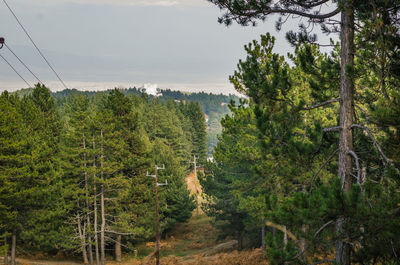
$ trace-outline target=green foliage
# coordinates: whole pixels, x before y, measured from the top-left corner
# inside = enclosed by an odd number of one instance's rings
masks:
[[[57,96],[57,103],[47,88],[39,84],[25,95],[3,93],[0,97],[0,165],[0,190],[0,228],[3,233],[15,233],[22,248],[29,251],[39,250],[49,252],[63,251],[82,252],[81,243],[94,245],[94,204],[100,210],[100,195],[105,194],[106,230],[107,244],[113,244],[117,234],[124,234],[123,241],[130,245],[140,240],[148,240],[154,236],[154,182],[146,176],[146,172],[151,170],[155,164],[166,164],[166,170],[159,176],[170,184],[160,191],[160,203],[162,230],[172,229],[177,222],[188,221],[195,206],[194,200],[187,189],[185,180],[192,154],[196,153],[205,160],[206,137],[204,115],[199,103],[178,104],[172,101],[164,102],[133,94],[127,96],[119,90],[96,94],[73,91]],[[101,222],[99,211],[96,222],[99,226]]]
[[[337,135],[333,132],[323,132],[323,128],[335,127],[338,123],[338,89],[340,81],[339,50],[335,49],[329,54],[322,54],[315,45],[301,44],[288,57],[294,63],[291,68],[283,57],[273,53],[274,38],[268,34],[260,42],[254,41],[245,47],[247,58],[238,62],[238,70],[229,78],[236,89],[250,98],[250,104],[232,108],[232,117],[227,117],[222,121],[223,131],[214,153],[215,162],[208,166],[208,172],[203,181],[208,200],[204,206],[206,213],[215,218],[215,223],[230,235],[240,231],[258,228],[266,223],[272,226],[266,228],[266,240],[268,260],[273,264],[293,263],[300,264],[313,262],[317,259],[331,259],[336,241],[350,242],[352,246],[351,261],[359,264],[391,263],[396,262],[396,256],[400,249],[395,238],[399,236],[398,204],[399,200],[398,106],[398,88],[395,74],[388,70],[385,77],[387,86],[383,92],[378,69],[357,59],[352,74],[356,81],[357,90],[355,103],[357,107],[355,122],[369,127],[371,131],[354,129],[354,150],[358,160],[353,164],[354,185],[349,193],[343,192],[341,181],[336,177],[337,164],[334,160],[338,147]],[[368,60],[385,60],[385,64],[397,56],[398,50],[390,48],[391,57],[376,58],[372,46],[360,53]],[[298,239],[285,241],[284,233],[275,227],[284,227]],[[336,225],[339,219],[343,222],[342,229],[337,232]],[[382,142],[384,157],[377,144]],[[368,32],[361,32],[360,37]],[[248,160],[251,156],[256,160]],[[329,101],[319,105],[323,101]]]
[[[211,217],[214,217],[216,226],[220,229],[222,237],[230,236],[234,236],[238,239],[239,243],[242,242],[247,223],[252,223],[252,218],[248,211],[240,207],[240,199],[236,192],[245,190],[249,195],[249,184],[254,179],[256,168],[261,155],[257,148],[257,134],[256,127],[254,123],[254,116],[253,109],[244,107],[245,100],[239,106],[231,105],[232,116],[226,116],[222,121],[224,130],[219,138],[219,142],[213,154],[215,162],[207,164],[205,176],[200,179],[206,198],[206,202],[202,207],[206,214]],[[242,248],[241,243],[238,248]]]

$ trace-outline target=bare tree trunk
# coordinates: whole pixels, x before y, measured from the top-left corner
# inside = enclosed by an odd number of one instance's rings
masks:
[[[353,0],[341,0],[340,3],[343,9],[341,13],[341,75],[340,98],[340,127],[341,127],[339,139],[339,161],[338,176],[342,182],[342,188],[345,193],[350,192],[352,185],[352,178],[351,176],[352,164],[351,158],[347,152],[353,150],[353,135],[351,127],[353,123],[353,118],[354,108],[353,104],[354,84],[352,74],[352,70],[354,67],[354,54],[355,50],[354,45],[354,13]],[[346,265],[350,264],[350,244],[342,237],[348,237],[343,234],[343,226],[346,221],[343,217],[339,217],[336,223],[336,232],[340,235],[339,239],[336,243],[336,263],[342,265]]]
[[[115,244],[115,259],[117,262],[121,262],[122,258],[121,243],[122,239],[122,235],[117,235],[116,241]]]
[[[87,227],[88,229],[87,233],[88,243],[87,249],[88,247],[88,255],[90,264],[93,265],[94,263],[93,257],[92,244],[91,232],[90,217],[89,217],[87,221]]]
[[[80,216],[78,212],[77,217],[78,231],[80,240],[81,242],[81,249],[83,257],[84,263],[84,264],[88,264],[88,259],[86,249],[85,234],[83,230],[82,231]]]
[[[93,175],[94,195],[94,227],[95,247],[95,251],[96,261],[96,265],[99,265],[100,263],[99,249],[98,234],[98,227],[97,220],[98,222],[97,211],[97,197],[96,170],[96,165],[95,161],[96,161],[95,155],[94,153],[93,160]],[[93,137],[92,143],[93,147],[93,152],[95,149],[95,143],[94,134]]]
[[[300,251],[303,253],[304,261],[306,257],[306,242],[304,238],[302,236],[300,239]],[[307,230],[305,224],[304,226],[303,224],[301,229],[304,234],[306,231]]]
[[[16,230],[14,228],[13,232],[12,237],[11,256],[11,265],[16,265]]]
[[[101,265],[105,265],[106,258],[105,257],[105,212],[104,193],[104,184],[103,182],[101,185],[101,192],[100,196],[101,204],[101,240]],[[101,130],[101,161],[100,159],[101,165],[100,164],[101,170],[101,178],[104,183],[104,176],[103,168],[104,164],[103,135],[103,130]]]
[[[93,257],[92,248],[91,237],[90,232],[91,234],[90,217],[89,199],[88,182],[87,166],[86,155],[86,142],[85,135],[83,135],[83,145],[84,153],[83,151],[84,159],[84,174],[85,182],[86,208],[86,220],[87,226],[88,232],[87,230],[88,244],[88,251],[90,264],[93,265]]]
[[[97,196],[96,185],[95,183],[94,190],[94,222],[95,244],[95,248],[96,264],[99,265],[100,261],[99,250],[98,231],[98,226],[97,221],[98,217],[97,216]]]
[[[4,244],[5,242],[5,247],[4,260],[4,264],[8,265],[6,264],[8,264],[8,244],[7,239],[7,235],[5,232]]]

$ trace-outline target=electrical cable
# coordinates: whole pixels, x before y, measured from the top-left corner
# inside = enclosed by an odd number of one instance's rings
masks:
[[[59,75],[54,69],[41,51],[33,40],[32,38],[20,21],[14,12],[5,0],[3,0],[3,1],[16,20],[23,30],[32,43],[35,47],[38,52],[50,68],[57,77],[60,82],[61,82],[65,89],[69,89],[68,88],[63,81]]]
[[[4,58],[3,59],[13,70],[28,86],[29,88],[33,88],[31,86],[19,73],[6,59],[1,53],[0,56],[0,57]]]
[[[43,85],[43,83],[30,69],[14,52],[6,43],[4,44],[7,49],[13,54],[26,69],[36,78],[39,83]]]

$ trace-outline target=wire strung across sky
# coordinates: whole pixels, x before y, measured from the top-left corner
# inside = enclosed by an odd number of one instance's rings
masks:
[[[16,20],[23,30],[34,46],[38,52],[50,68],[57,77],[60,82],[61,82],[65,89],[69,89],[68,88],[63,81],[59,75],[51,65],[44,55],[38,47],[30,35],[20,21],[14,12],[8,4],[6,0],[3,0],[3,1]]]
[[[33,88],[31,86],[21,75],[8,61],[0,52],[0,57],[7,63],[18,76],[27,84],[29,88]]]
[[[26,69],[33,75],[40,84],[44,84],[43,83],[31,70],[14,52],[6,43],[4,43],[5,47],[13,54]]]

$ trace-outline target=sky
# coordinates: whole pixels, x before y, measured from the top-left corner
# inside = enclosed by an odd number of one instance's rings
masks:
[[[143,86],[186,91],[202,91],[225,94],[235,92],[227,77],[235,71],[238,60],[245,57],[244,45],[270,31],[277,39],[275,51],[283,55],[293,50],[285,39],[285,32],[290,29],[296,29],[299,21],[290,19],[279,33],[275,29],[275,16],[255,27],[243,27],[235,24],[229,27],[220,24],[216,21],[222,13],[216,6],[204,0],[6,0],[29,33],[68,87],[83,90],[100,90],[118,87],[139,87]],[[64,88],[48,67],[28,39],[4,3],[0,0],[0,37],[4,37],[9,46],[51,90],[56,91]],[[20,89],[27,86],[0,57],[0,91]],[[36,81],[13,56],[7,49],[3,48],[0,52],[21,74],[31,85]],[[329,37],[320,35],[321,39],[327,41]]]

